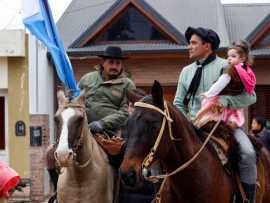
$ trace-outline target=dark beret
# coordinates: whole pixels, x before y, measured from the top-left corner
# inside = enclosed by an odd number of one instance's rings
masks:
[[[190,27],[188,27],[185,33],[185,37],[188,42],[190,42],[190,40],[193,34],[195,34],[199,36],[204,42],[207,42],[211,44],[213,50],[217,50],[219,48],[220,40],[220,39],[217,33],[214,31],[213,30],[200,27],[196,28]]]

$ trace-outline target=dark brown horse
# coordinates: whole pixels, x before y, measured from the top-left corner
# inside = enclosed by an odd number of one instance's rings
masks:
[[[152,95],[143,98],[141,102],[145,103],[158,108],[160,110],[139,106],[135,107],[135,110],[128,120],[127,125],[127,129],[129,136],[124,160],[121,166],[121,174],[126,184],[133,187],[139,187],[142,182],[142,165],[146,157],[155,144],[158,135],[160,131],[164,116],[167,121],[159,143],[153,155],[153,160],[150,160],[151,163],[158,159],[167,173],[172,172],[192,158],[202,146],[202,142],[192,125],[181,112],[171,105],[167,106],[170,116],[164,112],[164,104],[162,88],[158,82],[155,82],[152,88]],[[207,145],[201,152],[197,158],[185,169],[165,179],[165,183],[161,193],[161,202],[168,203],[229,203],[233,201],[235,186],[233,179],[220,163],[216,153],[211,146]],[[263,160],[259,160],[259,188],[257,192],[257,203],[270,203],[270,192],[269,183],[270,179],[269,172],[269,165],[263,152],[261,156]],[[169,136],[168,120],[170,117],[173,121],[171,124],[172,134]],[[143,174],[146,175],[145,170]]]

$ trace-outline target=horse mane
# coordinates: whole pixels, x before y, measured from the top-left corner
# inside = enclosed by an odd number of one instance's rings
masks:
[[[173,104],[169,103],[168,102],[168,106],[170,114],[170,115],[174,123],[184,124],[182,125],[186,127],[184,128],[182,128],[185,134],[193,134],[197,136],[194,136],[197,141],[201,141],[198,135],[197,129],[195,127],[192,123],[192,122],[188,120],[182,112],[176,107]]]
[[[195,127],[192,122],[188,120],[182,112],[176,107],[173,104],[169,103],[168,102],[168,106],[170,113],[171,117],[175,123],[182,123],[185,128],[182,128],[183,131],[185,135],[195,135],[193,136],[192,137],[193,141],[199,144],[200,145],[203,143],[206,138],[207,134],[203,131]],[[219,159],[216,151],[213,145],[209,144],[206,147],[213,156],[216,156],[217,161]]]

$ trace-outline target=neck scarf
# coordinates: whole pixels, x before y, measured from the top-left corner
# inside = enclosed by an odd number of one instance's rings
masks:
[[[197,91],[200,84],[202,75],[203,67],[207,65],[216,59],[216,55],[215,53],[211,53],[200,65],[200,62],[198,61],[196,61],[197,69],[189,87],[186,95],[185,96],[183,103],[187,106],[192,98],[192,102],[194,101],[194,97],[195,97]]]

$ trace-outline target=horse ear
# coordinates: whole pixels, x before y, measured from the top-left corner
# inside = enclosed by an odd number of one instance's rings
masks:
[[[58,106],[61,107],[65,105],[67,101],[67,99],[64,92],[64,89],[60,87],[56,88],[58,89],[57,92]]]
[[[86,91],[84,88],[80,93],[80,94],[76,99],[75,97],[75,102],[76,102],[84,106],[85,104],[85,95]]]
[[[136,90],[133,90],[127,91],[127,97],[128,101],[134,104],[136,102],[142,99],[146,94],[141,90],[139,92],[136,88]]]
[[[158,81],[155,80],[153,85],[152,88],[151,92],[153,100],[154,105],[160,108],[160,109],[164,109],[163,91],[163,89],[161,85]]]

